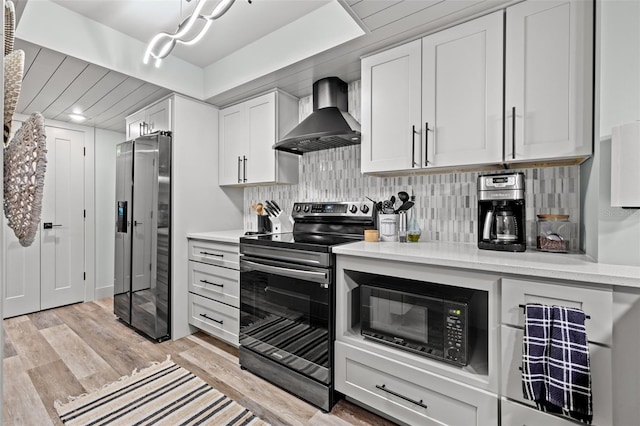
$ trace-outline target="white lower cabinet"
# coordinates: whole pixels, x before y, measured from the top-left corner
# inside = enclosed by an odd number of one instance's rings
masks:
[[[551,414],[546,413],[505,399],[501,400],[501,424],[505,426],[567,426],[576,425],[576,423]]]
[[[238,309],[192,293],[189,293],[189,323],[212,335],[228,342],[238,347],[239,320]]]
[[[498,400],[496,395],[462,384],[429,372],[364,350],[339,341],[335,344],[335,385],[337,390],[362,403],[407,424],[418,425],[457,425],[464,426],[497,424],[498,412]]]
[[[613,425],[612,412],[612,381],[611,377],[612,371],[612,349],[591,343],[589,349],[593,399],[594,425]],[[534,402],[523,397],[522,376],[520,368],[522,364],[522,353],[523,329],[502,325],[501,329],[502,353],[502,362],[501,395],[531,407],[536,410]],[[558,417],[556,416],[544,415],[546,417]],[[560,419],[568,424],[568,420]],[[539,423],[543,424],[557,424],[555,423]],[[528,425],[537,423],[525,423]],[[505,423],[511,425],[516,423]]]
[[[188,286],[189,290],[188,309],[190,324],[208,333],[237,347],[239,343],[238,337],[239,333],[239,244],[209,241],[194,239],[189,239]]]

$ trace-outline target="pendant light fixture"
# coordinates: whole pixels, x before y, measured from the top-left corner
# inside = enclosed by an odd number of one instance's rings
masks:
[[[236,0],[219,0],[211,12],[206,12],[212,5],[216,3],[215,0],[198,0],[193,13],[182,21],[174,33],[160,32],[151,40],[146,50],[143,61],[147,65],[152,57],[155,61],[155,66],[158,67],[163,59],[167,57],[178,43],[189,45],[195,44],[202,39],[214,20],[219,18],[226,13]]]

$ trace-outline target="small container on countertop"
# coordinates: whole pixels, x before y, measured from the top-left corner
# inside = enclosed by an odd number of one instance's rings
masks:
[[[568,253],[572,236],[571,233],[571,223],[569,220],[569,215],[553,214],[539,214],[537,217],[537,249],[543,251],[561,253]]]
[[[365,230],[364,233],[364,241],[367,242],[378,242],[379,240],[379,234],[378,230],[372,229],[374,230]]]

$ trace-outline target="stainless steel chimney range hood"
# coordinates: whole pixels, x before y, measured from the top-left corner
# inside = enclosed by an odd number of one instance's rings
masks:
[[[352,145],[360,144],[360,125],[348,112],[348,85],[337,77],[328,77],[316,81],[313,85],[313,112],[282,139],[274,145],[274,149],[288,152],[300,155],[309,152]]]

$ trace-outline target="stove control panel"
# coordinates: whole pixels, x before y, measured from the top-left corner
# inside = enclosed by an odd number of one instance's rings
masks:
[[[299,217],[316,216],[330,216],[353,217],[372,217],[374,211],[372,202],[367,201],[361,202],[298,202],[294,203],[292,214],[293,218]]]

